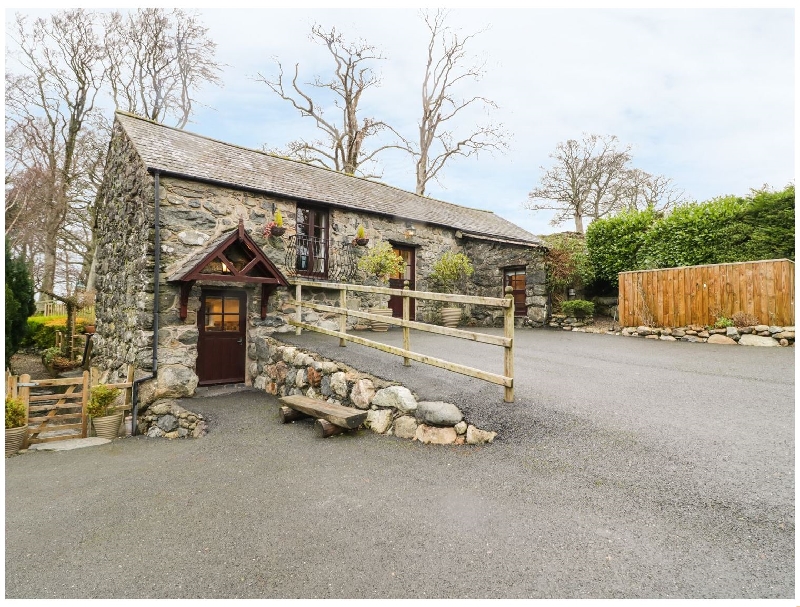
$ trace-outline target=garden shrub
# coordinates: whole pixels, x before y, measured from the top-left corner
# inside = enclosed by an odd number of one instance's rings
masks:
[[[455,253],[448,251],[443,254],[433,265],[430,273],[428,279],[435,290],[446,293],[466,292],[468,278],[474,274],[474,268],[468,257],[462,253]]]
[[[638,268],[639,250],[643,244],[645,235],[657,218],[657,214],[651,210],[623,212],[613,217],[593,221],[587,229],[586,238],[589,260],[596,278],[614,288],[618,287],[618,273]]]
[[[31,348],[37,351],[42,351],[55,346],[55,335],[58,330],[66,335],[67,329],[67,318],[64,314],[60,316],[33,316],[27,319],[28,329],[28,333],[20,345],[24,348]],[[79,316],[76,320],[76,333],[81,333],[84,329],[86,324],[91,324],[88,319]]]
[[[590,260],[597,278],[614,287],[618,286],[618,273],[626,271],[785,258],[794,260],[794,186],[789,186],[780,192],[754,191],[748,199],[730,196],[716,198],[704,203],[694,203],[681,206],[662,217],[649,210],[623,213],[613,217],[592,222],[587,231],[586,241]]]
[[[6,395],[5,402],[5,424],[6,429],[17,428],[25,425],[25,404],[20,398],[12,398]]]
[[[588,316],[592,316],[594,312],[594,303],[584,300],[577,299],[575,300],[562,301],[561,306],[561,311],[568,316],[579,318],[582,318]]]
[[[26,319],[35,311],[33,282],[23,259],[13,256],[7,242],[5,248],[5,354],[6,366],[10,363],[11,358],[19,349],[28,330]]]
[[[733,325],[739,328],[751,326],[759,325],[760,323],[758,318],[751,314],[740,311],[736,311],[731,318]]]
[[[576,233],[563,233],[544,236],[543,239],[548,248],[544,262],[547,273],[547,284],[549,293],[556,296],[561,295],[570,287],[581,289],[594,281],[594,269],[589,259],[586,243],[584,236]]]
[[[102,417],[113,414],[113,404],[121,392],[119,388],[112,388],[103,384],[99,384],[91,389],[90,398],[87,407],[87,414],[92,417]]]

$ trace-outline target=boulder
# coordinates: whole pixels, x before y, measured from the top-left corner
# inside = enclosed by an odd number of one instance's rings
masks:
[[[413,439],[415,437],[418,425],[416,419],[411,416],[401,416],[394,421],[394,435],[401,438]]]
[[[473,444],[492,443],[497,434],[496,432],[481,430],[472,425],[469,425],[466,433],[466,444]]]
[[[376,393],[372,400],[372,405],[378,407],[394,408],[403,413],[407,413],[416,411],[418,405],[416,400],[408,388],[401,386],[391,386],[380,390]]]
[[[365,378],[357,380],[354,384],[350,395],[350,399],[357,408],[364,409],[368,409],[376,392],[372,381],[368,379]]]
[[[416,417],[420,422],[439,426],[453,426],[463,420],[463,414],[456,405],[440,401],[424,401],[419,403],[415,413]]]
[[[778,347],[780,343],[771,337],[749,334],[741,336],[739,341],[739,345],[769,347]]]
[[[456,441],[457,435],[455,429],[451,427],[440,427],[428,426],[423,424],[418,426],[415,436],[416,440],[426,444],[452,444]]]
[[[732,345],[736,345],[737,342],[730,337],[723,335],[717,334],[713,334],[708,338],[707,343],[713,344]]]
[[[391,410],[385,409],[376,409],[367,412],[366,426],[370,428],[374,432],[381,434],[385,433],[391,425],[392,421],[392,414]]]
[[[340,397],[346,397],[348,393],[348,387],[345,373],[340,371],[330,375],[330,387],[333,392]]]

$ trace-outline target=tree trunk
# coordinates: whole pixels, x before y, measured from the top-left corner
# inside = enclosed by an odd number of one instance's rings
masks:
[[[582,216],[581,214],[576,212],[574,215],[575,227],[575,231],[580,234],[584,234]]]

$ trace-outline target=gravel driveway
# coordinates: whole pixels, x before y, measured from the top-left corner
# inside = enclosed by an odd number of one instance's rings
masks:
[[[401,381],[421,396],[457,402],[476,425],[501,432],[493,445],[440,447],[363,432],[317,440],[309,423],[279,424],[276,399],[253,390],[184,402],[210,419],[211,434],[200,440],[121,439],[104,446],[54,453],[31,453],[6,459],[6,594],[8,598],[284,597],[349,598],[792,598],[794,594],[794,350],[647,341],[613,336],[543,331],[516,332],[516,403],[503,405],[500,387],[417,364],[406,370],[397,358],[309,333],[284,338],[361,369]],[[460,342],[450,352],[439,337],[414,334],[411,342],[422,351],[460,362],[489,361],[489,370],[502,370],[501,349]],[[399,333],[389,332],[384,339],[400,341]]]

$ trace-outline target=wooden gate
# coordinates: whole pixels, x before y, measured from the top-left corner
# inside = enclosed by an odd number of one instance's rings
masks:
[[[623,272],[619,274],[619,321],[622,326],[636,326],[641,325],[671,327],[692,325],[712,325],[719,316],[730,318],[738,311],[752,315],[763,325],[794,326],[794,262],[788,259],[748,262],[694,266],[654,270]]]
[[[28,433],[23,449],[33,444],[88,437],[88,425],[87,406],[91,387],[98,384],[96,372],[84,371],[81,377],[32,380],[27,373],[17,377],[6,373],[6,395],[20,399],[25,404]],[[133,369],[131,366],[126,383],[106,384],[112,388],[119,388],[125,391],[124,404],[116,408],[117,412],[122,411],[126,413],[131,410]]]

